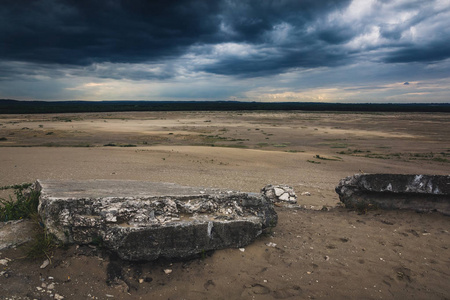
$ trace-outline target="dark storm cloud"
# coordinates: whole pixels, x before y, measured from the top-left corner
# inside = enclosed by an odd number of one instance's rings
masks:
[[[296,68],[330,67],[353,63],[365,51],[386,50],[372,59],[388,63],[433,62],[450,58],[449,34],[437,34],[424,39],[403,41],[404,34],[441,12],[433,6],[437,1],[425,1],[402,3],[393,6],[391,1],[379,1],[372,5],[372,13],[357,21],[348,20],[344,12],[351,5],[351,0],[282,0],[278,1],[260,0],[247,1],[237,0],[207,1],[199,0],[172,1],[116,0],[3,0],[0,6],[0,59],[4,61],[25,62],[50,65],[60,69],[64,65],[74,69],[77,74],[84,72],[103,78],[140,80],[157,78],[166,79],[177,74],[176,60],[182,58],[186,69],[192,72],[201,71],[218,74],[245,77],[262,76],[281,73]],[[390,5],[391,15],[413,11],[418,12],[404,22],[385,21],[378,13],[378,9]],[[369,34],[374,27],[379,28],[379,34],[383,41],[377,41],[370,45],[348,46],[359,37]],[[134,69],[122,64],[136,64],[141,63],[163,65],[149,70],[143,68]],[[447,26],[437,19],[429,31]],[[97,68],[97,64],[118,63],[117,69],[110,65]],[[195,58],[209,58],[207,63],[198,63]],[[228,50],[217,52],[220,45],[228,45]],[[191,62],[184,57],[194,58]],[[24,71],[20,67],[16,72]]]
[[[436,41],[426,45],[410,45],[394,51],[386,58],[386,62],[391,63],[398,63],[421,62],[433,62],[440,61],[446,59],[450,57],[450,38],[444,37],[442,40]]]
[[[3,59],[50,63],[59,63],[79,65],[86,65],[96,62],[140,62],[181,54],[185,47],[202,40],[207,41],[217,30],[217,23],[218,6],[215,1],[83,1],[76,0],[70,1],[47,0],[43,1],[29,1],[3,1],[0,7],[1,24],[0,35],[3,46],[0,51],[0,55]]]

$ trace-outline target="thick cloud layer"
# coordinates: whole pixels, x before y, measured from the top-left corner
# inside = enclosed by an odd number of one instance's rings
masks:
[[[407,0],[386,1],[382,0],[283,0],[279,1],[259,0],[225,0],[219,1],[187,0],[182,1],[110,0],[3,0],[0,6],[0,81],[18,78],[36,79],[40,76],[53,78],[67,76],[136,80],[164,80],[183,77],[197,77],[200,73],[237,78],[260,78],[304,70],[335,68],[369,62],[385,66],[414,63],[419,63],[423,66],[450,59],[450,2],[446,0],[415,1]]]

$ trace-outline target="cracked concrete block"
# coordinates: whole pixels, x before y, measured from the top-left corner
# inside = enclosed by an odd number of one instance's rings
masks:
[[[133,260],[153,260],[159,257],[180,258],[192,256],[207,251],[232,247],[237,248],[247,245],[260,235],[264,228],[277,225],[277,216],[272,203],[260,194],[231,191],[207,188],[188,187],[170,183],[161,183],[137,181],[107,180],[69,181],[38,180],[36,186],[41,191],[39,211],[49,231],[63,242],[83,244],[101,241],[104,246],[117,253],[122,259]]]
[[[420,212],[438,211],[446,215],[450,215],[450,176],[446,175],[418,175],[396,174],[357,174],[342,179],[336,188],[336,192],[339,194],[340,200],[348,207],[354,208],[373,207],[385,209],[408,209]]]

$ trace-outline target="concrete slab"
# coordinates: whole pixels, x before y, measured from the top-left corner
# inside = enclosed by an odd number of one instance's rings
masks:
[[[446,215],[450,215],[450,176],[445,175],[383,174],[356,174],[341,180],[336,189],[341,201],[349,208],[364,209],[370,208],[393,209],[407,209],[422,212],[438,211]]]
[[[161,183],[137,181],[109,180],[67,181],[51,180],[38,180],[36,184],[41,193],[39,211],[49,231],[62,241],[68,243],[85,243],[100,242],[126,260],[152,260],[159,257],[178,258],[191,256],[206,251],[231,247],[242,247],[248,244],[261,234],[263,229],[276,224],[277,216],[273,208],[273,203],[263,195],[259,194],[207,188],[181,186],[173,183]]]
[[[25,243],[31,240],[36,226],[31,220],[14,220],[16,221],[0,222],[0,250],[15,247]]]

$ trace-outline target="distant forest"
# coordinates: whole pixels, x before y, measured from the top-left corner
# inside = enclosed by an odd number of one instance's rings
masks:
[[[359,112],[450,112],[450,103],[443,103],[431,104],[425,103],[403,104],[362,104],[352,103],[348,104],[336,103],[296,102],[249,102],[227,101],[100,101],[96,102],[88,101],[21,101],[5,99],[0,100],[0,113],[5,114],[19,114],[58,113],[97,112],[142,111],[241,111],[264,110],[280,110],[287,111],[291,110],[310,111],[336,111]]]

